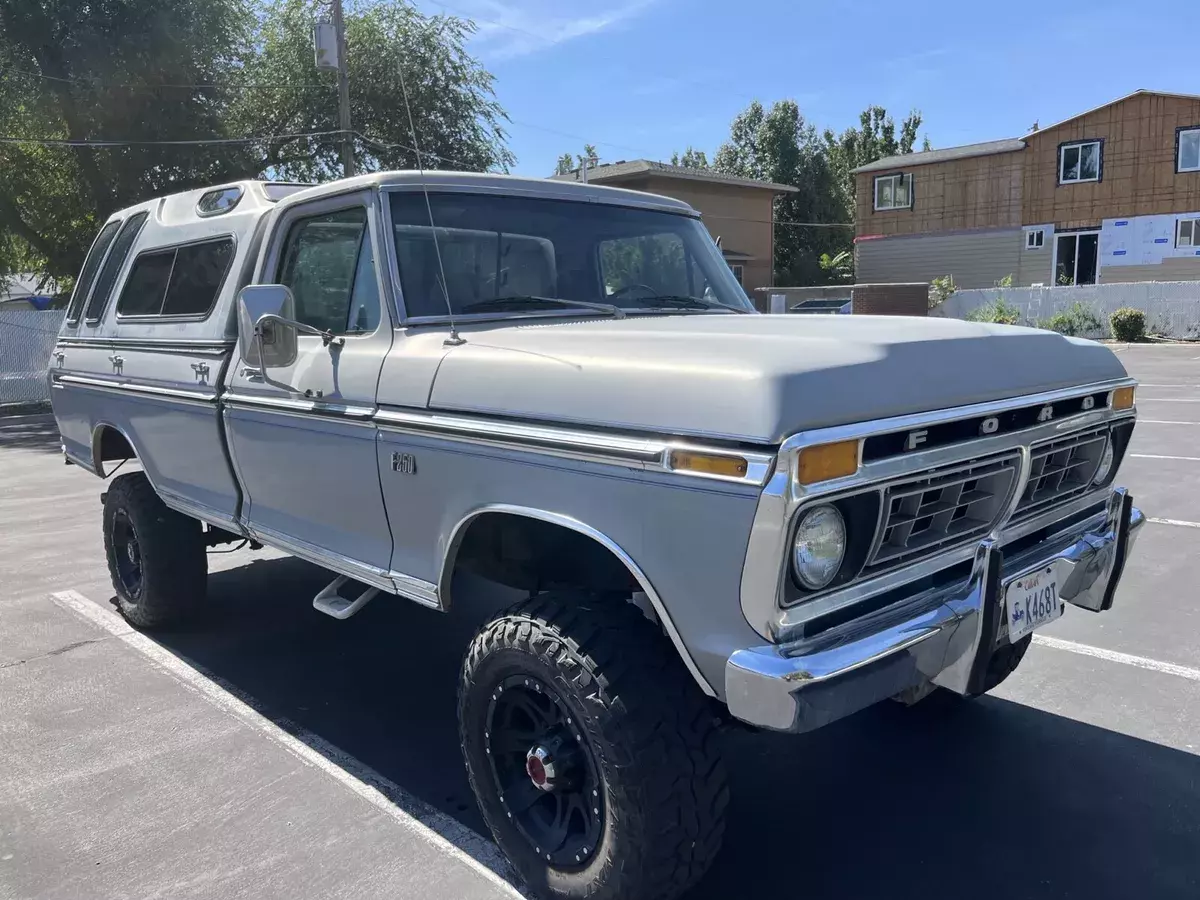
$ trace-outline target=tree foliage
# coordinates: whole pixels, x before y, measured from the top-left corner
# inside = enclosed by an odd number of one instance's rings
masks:
[[[849,228],[808,227],[797,223],[834,223],[850,221],[839,197],[825,145],[814,127],[805,120],[794,100],[776,102],[768,111],[756,100],[733,120],[730,131],[730,139],[720,147],[713,161],[713,168],[718,172],[793,186],[798,190],[777,196],[774,203],[775,233],[774,269],[776,282],[786,284],[822,283],[826,277],[819,263],[821,253],[835,255],[848,247]]]
[[[555,175],[567,175],[582,168],[586,161],[589,168],[598,165],[600,161],[595,145],[585,143],[583,153],[573,156],[569,152],[561,154],[556,163]]]
[[[672,154],[671,163],[673,165],[697,169],[706,169],[710,168],[706,153],[704,151],[695,149],[689,145],[685,151],[681,154],[677,151]]]
[[[853,218],[856,195],[854,169],[887,157],[913,152],[922,120],[921,114],[914,110],[902,121],[898,135],[894,120],[882,106],[870,106],[861,113],[858,128],[847,128],[839,135],[828,129],[823,133],[831,168],[835,174],[842,203]],[[921,149],[932,149],[927,136]]]
[[[70,279],[76,273],[100,221],[117,209],[160,194],[241,178],[268,176],[314,181],[340,174],[337,135],[299,139],[270,138],[249,143],[166,145],[162,141],[258,138],[307,132],[332,132],[338,128],[336,74],[315,70],[311,37],[313,21],[327,6],[307,0],[153,0],[0,0],[0,134],[45,139],[132,141],[124,146],[63,147],[32,143],[0,145],[0,275],[26,270]],[[417,162],[399,77],[402,63],[425,167],[506,170],[514,160],[505,145],[504,113],[493,97],[492,78],[464,49],[473,25],[452,16],[423,17],[404,0],[365,0],[347,5],[346,22],[353,129],[368,137],[354,140],[360,169],[414,167]]]

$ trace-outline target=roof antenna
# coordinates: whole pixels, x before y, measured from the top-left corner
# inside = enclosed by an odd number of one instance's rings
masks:
[[[405,106],[418,167],[422,189],[430,222],[431,231],[440,280],[439,284],[446,302],[450,327],[450,334],[443,344],[450,346],[461,346],[467,341],[459,335],[456,327],[452,305],[448,293],[448,283],[446,278],[426,180],[422,161],[418,137],[416,132],[404,74],[403,60],[399,60],[398,67]]]

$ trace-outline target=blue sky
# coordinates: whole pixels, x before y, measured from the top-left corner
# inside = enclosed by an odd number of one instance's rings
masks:
[[[1131,0],[1057,3],[891,2],[880,0],[811,3],[804,0],[590,0],[575,4],[545,0],[450,0],[450,7],[432,0],[417,0],[425,12],[448,12],[476,19],[479,29],[469,48],[496,77],[497,96],[511,116],[510,146],[517,156],[516,174],[546,176],[562,151],[580,151],[583,137],[595,144],[602,159],[664,158],[690,144],[711,154],[727,135],[729,122],[750,100],[796,99],[809,122],[838,130],[853,124],[864,105],[881,103],[899,120],[912,107],[923,112],[923,129],[936,147],[1022,135],[1035,120],[1045,126],[1140,88],[1200,94],[1200,73],[1195,64],[1195,36],[1200,33],[1200,7],[1182,3],[1161,14]]]

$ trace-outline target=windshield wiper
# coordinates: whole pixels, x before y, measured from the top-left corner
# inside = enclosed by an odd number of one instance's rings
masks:
[[[673,295],[664,294],[637,298],[636,302],[640,304],[652,304],[652,307],[660,307],[684,309],[700,309],[742,314],[748,313],[748,310],[731,307],[717,301],[705,298],[682,295]]]
[[[618,319],[625,317],[625,311],[614,305],[534,295],[514,295],[473,302],[465,305],[461,308],[462,312],[506,311],[533,308],[549,305],[566,308],[574,307],[602,312]]]

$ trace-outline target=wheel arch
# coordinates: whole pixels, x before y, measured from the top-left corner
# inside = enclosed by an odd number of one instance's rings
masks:
[[[128,459],[143,459],[135,443],[121,427],[110,421],[102,420],[96,422],[92,429],[91,452],[93,469],[100,478],[107,478],[104,463],[108,461]]]
[[[573,517],[537,508],[498,503],[484,505],[471,510],[456,523],[450,532],[438,577],[437,592],[442,610],[449,611],[451,604],[451,584],[458,560],[459,553],[473,525],[486,516],[503,516],[533,520],[564,529],[589,540],[607,552],[628,574],[646,596],[667,636],[696,682],[706,695],[714,698],[718,695],[699,670],[673,622],[666,607],[649,578],[628,552],[616,541],[603,532]]]

